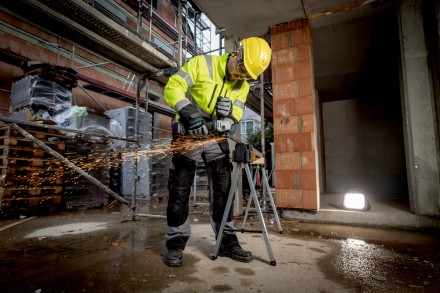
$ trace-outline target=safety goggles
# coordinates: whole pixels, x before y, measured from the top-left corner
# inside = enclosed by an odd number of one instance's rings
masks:
[[[243,49],[241,46],[238,50],[238,60],[237,69],[239,77],[246,80],[252,79],[252,78],[247,71],[247,70],[244,64],[243,55]]]
[[[239,60],[237,66],[238,75],[243,79],[247,80],[252,79],[252,78],[247,71],[245,66],[243,62],[243,60]]]

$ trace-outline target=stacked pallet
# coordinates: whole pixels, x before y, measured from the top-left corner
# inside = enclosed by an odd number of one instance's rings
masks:
[[[0,125],[0,209],[12,211],[33,208],[47,208],[54,209],[61,204],[61,199],[64,169],[60,161],[52,157],[34,143],[20,134],[14,129],[6,125]],[[62,155],[65,149],[64,136],[55,131],[33,127],[23,126],[25,130],[44,143]]]
[[[151,182],[150,188],[152,197],[161,198],[168,196],[168,189],[169,171],[169,167],[171,163],[171,156],[153,156],[149,159],[151,163],[150,183]],[[169,143],[169,139],[160,140],[160,138],[157,142],[153,142],[153,147],[156,148],[160,146],[164,149],[170,149]],[[157,145],[154,144],[157,143]]]
[[[79,138],[66,140],[65,145],[66,148],[64,156],[78,167],[99,181],[105,186],[109,186],[111,162],[111,151],[109,142],[103,141],[89,141]],[[64,171],[63,184],[63,191],[62,198],[64,207],[69,210],[98,208],[107,206],[108,202],[108,195],[98,187],[70,168],[66,167]]]

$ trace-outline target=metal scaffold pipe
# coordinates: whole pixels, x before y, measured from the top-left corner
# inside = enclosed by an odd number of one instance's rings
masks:
[[[182,2],[179,0],[178,3],[178,64],[179,68],[182,67]]]
[[[264,114],[265,116],[264,109],[264,95],[264,75],[263,72],[260,76],[260,105],[261,125],[261,150],[264,157],[265,155],[265,129]]]

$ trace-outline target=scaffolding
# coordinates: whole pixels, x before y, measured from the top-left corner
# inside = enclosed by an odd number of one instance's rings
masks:
[[[134,182],[131,197],[131,203],[107,186],[89,174],[70,160],[57,151],[47,145],[47,143],[40,140],[41,136],[34,136],[19,125],[48,130],[58,131],[63,133],[70,132],[91,137],[101,137],[107,140],[120,140],[129,143],[129,149],[135,159],[132,162],[134,166],[135,174],[137,174],[138,162],[140,147],[139,122],[141,91],[148,83],[148,79],[152,76],[144,74],[137,76],[136,80],[137,86],[135,109],[135,123],[134,132],[131,137],[124,137],[106,134],[98,131],[83,130],[74,128],[68,128],[61,126],[57,126],[37,123],[32,121],[25,121],[18,119],[11,118],[0,115],[0,120],[15,130],[24,137],[49,154],[57,159],[66,166],[83,177],[113,198],[131,208],[133,213],[132,216],[134,220],[137,215],[137,187],[140,176],[133,176]],[[166,75],[170,75],[176,72],[175,70],[165,70],[154,74]],[[144,102],[144,111],[148,112],[148,94]],[[73,83],[69,82],[73,88],[77,82]],[[0,202],[4,199],[0,195]],[[7,141],[11,140],[7,137]],[[57,77],[62,77],[58,74]],[[35,132],[38,134],[41,132]]]
[[[84,74],[76,74],[77,78],[86,83],[79,86],[89,97],[99,104],[100,108],[105,108],[87,92],[88,89],[115,98],[136,104],[135,134],[134,139],[128,139],[123,137],[104,135],[105,139],[122,140],[134,145],[133,151],[137,152],[140,103],[142,102],[144,111],[150,110],[170,116],[175,115],[173,110],[149,98],[149,87],[144,91],[145,86],[152,80],[162,83],[167,82],[167,77],[176,71],[176,59],[180,62],[211,49],[211,28],[207,23],[207,18],[191,6],[188,1],[166,1],[126,0],[124,6],[110,0],[77,1],[69,0],[61,2],[24,0],[20,2],[7,0],[0,3],[0,9],[10,12],[59,36],[57,44],[50,44],[36,36],[30,34],[22,35],[26,40],[39,45],[57,54],[58,66],[60,57],[70,58],[72,67],[79,63],[78,69],[94,67],[103,72],[109,73],[107,67],[115,64],[127,70],[128,75],[124,76],[115,72],[110,74],[124,83],[121,89],[115,88]],[[41,142],[34,142],[39,146],[115,198],[133,209],[133,216],[136,216],[136,186],[134,190],[131,204],[105,186],[96,182],[93,178],[62,156],[51,151]],[[66,132],[76,132],[71,129],[16,120],[1,116],[0,120],[8,124],[22,134],[33,140],[19,125],[27,124],[33,127],[41,127]],[[104,62],[93,63],[75,54],[76,47],[82,47],[97,54]],[[0,60],[13,64],[23,64],[23,59],[1,50]],[[160,15],[164,9],[172,9],[172,14],[177,16],[174,24]],[[63,37],[75,44],[70,51],[61,45],[59,40]],[[102,134],[85,131],[76,131],[82,135],[103,136]],[[0,25],[8,29],[20,30],[1,20]],[[152,27],[158,27],[165,35],[158,34]],[[138,25],[135,29],[128,24],[134,22]],[[137,15],[133,15],[129,8],[137,11]],[[118,23],[122,28],[114,27],[113,22]],[[142,93],[147,97],[142,100]],[[165,36],[173,41],[165,40]],[[132,35],[126,34],[127,29]],[[62,15],[68,15],[67,19]],[[130,92],[135,90],[136,94]]]

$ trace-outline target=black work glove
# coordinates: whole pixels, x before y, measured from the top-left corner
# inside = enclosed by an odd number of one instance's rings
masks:
[[[216,116],[221,118],[222,117],[226,117],[229,115],[230,115],[232,108],[232,103],[230,99],[225,97],[220,97],[222,96],[218,97],[217,102],[215,107],[216,111]]]
[[[192,135],[192,136],[196,136],[207,135],[209,131],[205,124],[205,120],[197,110],[195,106],[191,104],[188,104],[179,111],[180,118],[179,119],[183,124],[188,133]]]
[[[195,136],[201,136],[206,135],[209,133],[208,129],[205,124],[205,119],[204,119],[201,117],[197,117],[190,120],[189,125],[188,131],[190,135]]]

